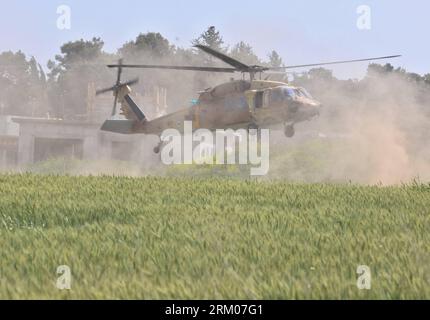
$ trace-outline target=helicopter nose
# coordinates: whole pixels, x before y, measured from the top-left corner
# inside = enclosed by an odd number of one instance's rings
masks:
[[[320,116],[320,110],[322,106],[321,104],[317,103],[310,103],[312,104],[308,104],[306,109],[307,111],[308,117],[311,118],[315,117]]]

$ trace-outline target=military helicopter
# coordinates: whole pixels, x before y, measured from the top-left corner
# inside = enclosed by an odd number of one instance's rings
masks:
[[[115,86],[97,91],[97,95],[110,91],[114,93],[114,104],[111,116],[115,116],[118,102],[121,106],[121,113],[126,119],[111,119],[106,121],[100,130],[122,134],[152,134],[160,136],[165,129],[176,129],[181,133],[184,121],[192,121],[194,130],[205,128],[210,130],[223,129],[253,129],[268,128],[275,125],[283,124],[286,137],[293,137],[295,133],[295,124],[311,119],[319,115],[321,103],[315,99],[303,88],[290,85],[286,82],[266,80],[261,80],[262,73],[269,71],[284,72],[289,69],[387,59],[401,57],[399,55],[352,60],[277,67],[269,67],[254,65],[247,65],[207,46],[197,45],[195,47],[217,58],[232,67],[214,67],[123,64],[123,59],[117,64],[108,65],[109,68],[117,68],[117,80]],[[148,119],[144,113],[133,100],[130,94],[132,85],[138,82],[138,79],[122,83],[121,76],[123,68],[156,69],[234,73],[249,74],[249,80],[233,80],[203,91],[193,105],[189,107],[152,120]],[[162,141],[154,149],[154,153],[159,153],[162,146]],[[260,79],[255,79],[258,74]]]

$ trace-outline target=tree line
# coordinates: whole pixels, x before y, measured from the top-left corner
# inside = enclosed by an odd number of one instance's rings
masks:
[[[86,112],[86,104],[88,83],[94,83],[97,88],[110,86],[115,80],[115,70],[109,70],[105,65],[116,61],[121,57],[130,62],[152,64],[159,63],[168,64],[217,66],[223,63],[194,48],[186,49],[174,45],[158,32],[140,33],[135,39],[126,43],[114,53],[105,52],[102,38],[69,42],[61,46],[60,53],[47,63],[47,73],[33,56],[28,58],[22,51],[0,53],[0,114],[9,115],[45,117],[48,113],[51,117],[70,118]],[[188,103],[197,92],[222,81],[229,80],[228,75],[193,72],[147,70],[143,71],[125,70],[124,79],[140,75],[140,83],[135,90],[143,92],[148,85],[160,85],[168,89],[168,104],[174,108]],[[211,26],[192,42],[192,44],[203,44],[230,55],[244,63],[278,67],[285,65],[279,54],[273,49],[264,60],[257,56],[250,45],[242,41],[232,46],[226,45],[220,33],[215,27]],[[352,80],[342,81],[335,78],[330,70],[317,68],[301,74],[293,74],[292,83],[311,87],[321,80],[336,86],[347,87],[351,92],[358,83]],[[390,65],[370,64],[367,77],[377,74],[395,73],[429,91],[430,74],[422,76],[402,69],[395,69]],[[319,85],[314,91],[318,92]]]

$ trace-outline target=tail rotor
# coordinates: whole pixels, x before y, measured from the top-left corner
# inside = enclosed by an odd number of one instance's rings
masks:
[[[111,87],[99,90],[96,91],[96,95],[98,95],[111,91],[113,91],[115,95],[113,107],[112,112],[112,116],[116,115],[117,110],[118,96],[119,91],[122,87],[127,86],[131,86],[137,83],[138,83],[139,79],[137,78],[130,81],[124,82],[126,83],[121,83],[121,77],[123,69],[122,64],[123,66],[123,59],[118,60],[117,70],[117,80],[115,85]]]

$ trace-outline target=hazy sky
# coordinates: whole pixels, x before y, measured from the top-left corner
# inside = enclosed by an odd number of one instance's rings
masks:
[[[430,73],[430,42],[428,41],[430,2],[421,0],[280,0],[248,1],[226,0],[209,1],[195,0],[186,1],[172,0],[141,1],[135,0],[110,1],[106,0],[45,0],[41,1],[1,0],[0,21],[0,52],[7,50],[20,50],[29,55],[33,55],[44,64],[58,54],[60,46],[67,41],[100,36],[105,42],[105,50],[113,52],[125,42],[134,39],[139,33],[151,31],[160,32],[173,43],[188,48],[191,41],[209,26],[214,25],[220,30],[227,44],[233,44],[241,40],[249,43],[260,57],[266,57],[270,50],[277,50],[287,64],[302,64],[337,59],[352,59],[383,55],[402,54],[403,58],[391,61],[396,66],[402,66],[411,71],[423,74]],[[366,71],[367,62],[352,65],[331,67],[339,77],[360,77]],[[58,5],[68,5],[71,9],[71,30],[61,30],[57,29],[57,9]],[[357,8],[361,5],[368,5],[371,9],[371,30],[360,30],[357,26]]]

